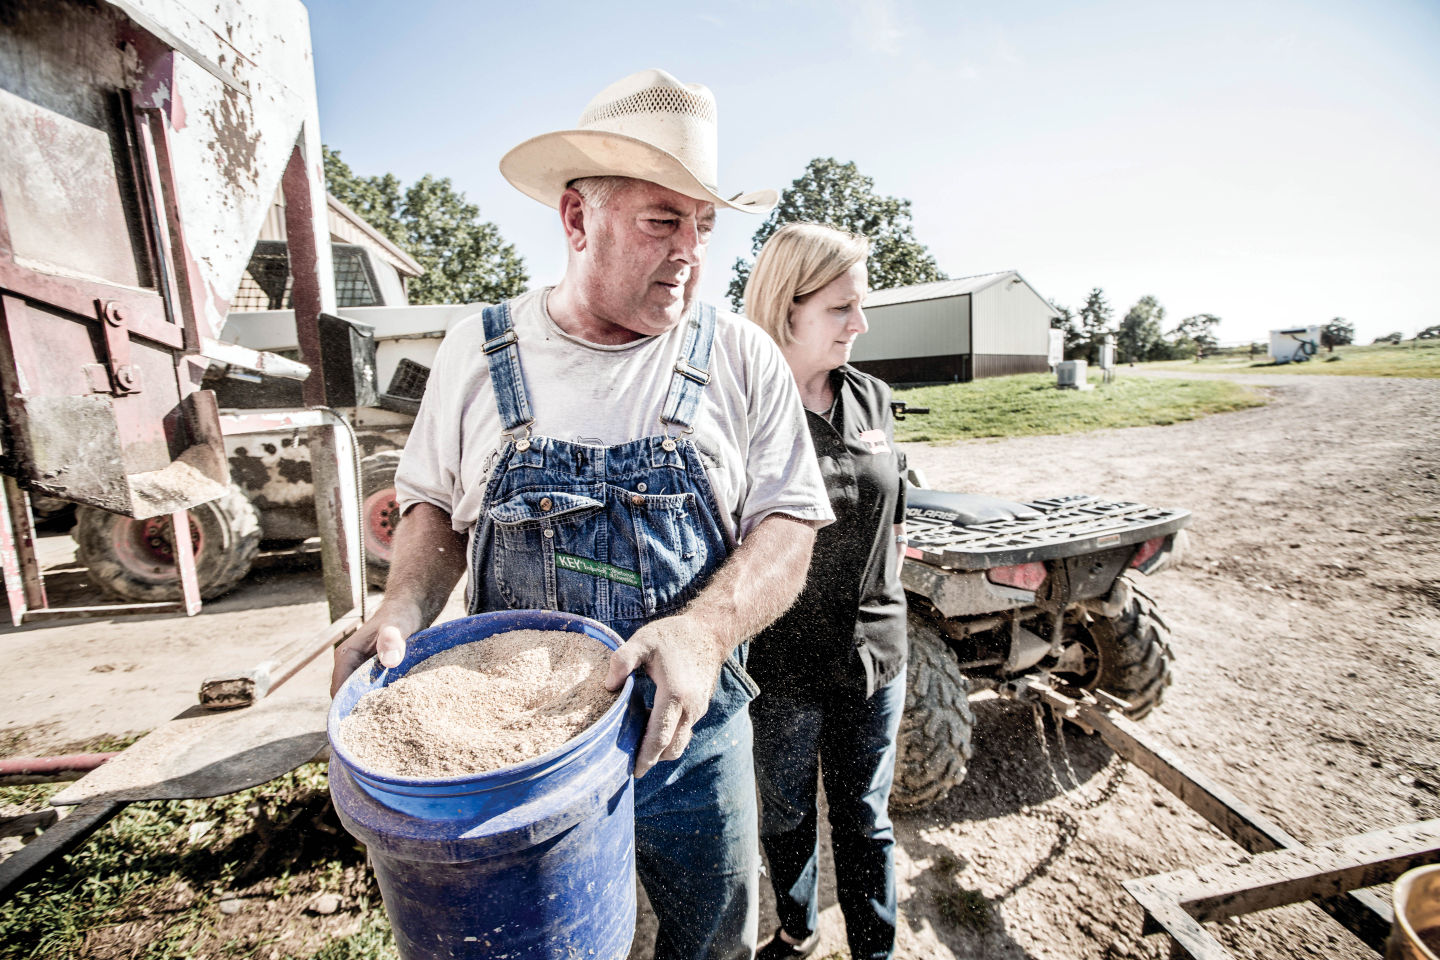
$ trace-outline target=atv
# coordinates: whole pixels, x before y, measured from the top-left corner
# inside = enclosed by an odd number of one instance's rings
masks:
[[[965,777],[974,720],[970,696],[1036,674],[1059,688],[1098,689],[1125,703],[1127,717],[1142,718],[1158,704],[1170,679],[1169,631],[1136,578],[1156,573],[1179,562],[1189,511],[1075,495],[1018,503],[991,497],[928,489],[921,474],[911,470],[906,509],[908,543],[901,577],[908,599],[909,664],[907,698],[900,732],[892,803],[899,809],[919,809],[939,801]]]

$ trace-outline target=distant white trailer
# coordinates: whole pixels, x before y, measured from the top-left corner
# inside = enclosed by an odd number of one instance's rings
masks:
[[[1318,351],[1321,345],[1322,326],[1309,326],[1305,327],[1270,331],[1269,357],[1277,364],[1308,361]]]

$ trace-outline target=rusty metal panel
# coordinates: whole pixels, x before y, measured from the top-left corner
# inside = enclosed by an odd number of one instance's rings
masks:
[[[174,254],[184,273],[193,272],[199,334],[215,338],[297,141],[302,141],[311,180],[321,184],[318,120],[307,14],[299,0],[192,2],[185,0],[129,0],[98,6],[78,0],[10,0],[0,12],[0,134],[8,148],[0,172],[0,194],[9,209],[11,242],[20,261],[37,269],[136,287],[155,286],[141,213],[147,199],[123,173],[131,137],[119,92],[133,92],[136,108],[159,111],[170,137],[169,176],[179,188],[166,199],[186,226],[185,245]],[[321,250],[321,266],[328,281],[328,250]],[[321,190],[317,205],[323,219],[326,204]]]
[[[133,287],[148,286],[152,283],[135,189],[116,170],[128,151],[123,109],[116,93],[126,88],[130,70],[114,39],[122,19],[114,11],[73,3],[22,2],[5,4],[4,30],[0,30],[0,142],[5,143],[6,161],[0,164],[0,183],[14,255],[24,265],[72,276],[81,276]]]
[[[172,176],[182,188],[176,192],[176,213],[185,226],[185,249],[176,252],[195,274],[192,296],[201,310],[196,320],[201,336],[216,338],[297,142],[303,141],[312,180],[323,183],[308,15],[299,0],[212,0],[203,3],[186,0],[112,0],[112,7],[128,15],[138,34],[149,24],[165,36],[155,40],[169,53],[178,46],[182,53],[147,60],[144,42],[134,43],[141,76],[135,85],[139,107],[157,109],[168,119]],[[328,247],[320,252],[325,286],[331,286]],[[322,189],[317,195],[322,219],[326,204]]]
[[[217,334],[257,233],[292,156],[312,159],[291,174],[324,209],[307,13],[297,0],[192,3],[188,0],[127,0],[105,4],[73,0],[14,0],[0,8],[0,132],[7,149],[0,159],[0,385],[4,390],[5,472],[46,493],[143,518],[174,512],[223,494],[228,478],[214,397],[199,391],[202,366],[185,359]],[[331,296],[328,245],[320,245],[306,281],[319,289],[320,306]]]
[[[145,519],[222,496],[228,483],[213,396],[181,397],[172,348],[138,339],[126,341],[125,363],[115,369],[124,372],[129,388],[114,382],[101,319],[91,322],[62,310],[7,294],[0,301],[0,385],[3,389],[7,446],[5,471],[41,492]]]

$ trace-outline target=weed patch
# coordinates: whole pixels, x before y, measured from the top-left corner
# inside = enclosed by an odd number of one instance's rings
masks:
[[[993,908],[988,898],[980,891],[966,888],[943,890],[935,895],[934,900],[940,915],[950,923],[978,932],[988,929],[993,922]]]
[[[59,956],[102,960],[138,957],[165,960],[204,956],[285,960],[393,960],[394,946],[363,851],[341,828],[329,799],[325,766],[311,763],[268,784],[216,799],[131,803],[81,847],[47,869],[0,908],[0,960],[37,960]],[[0,804],[47,799],[60,785],[0,789]],[[339,896],[339,910],[322,914],[310,909],[322,892]]]

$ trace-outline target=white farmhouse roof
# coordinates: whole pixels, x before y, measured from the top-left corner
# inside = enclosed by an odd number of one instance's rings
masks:
[[[960,278],[944,280],[874,291],[869,294],[863,304],[864,308],[945,298],[973,293],[1010,278],[1025,284],[1043,301],[1042,297],[1015,270],[1003,270]]]

